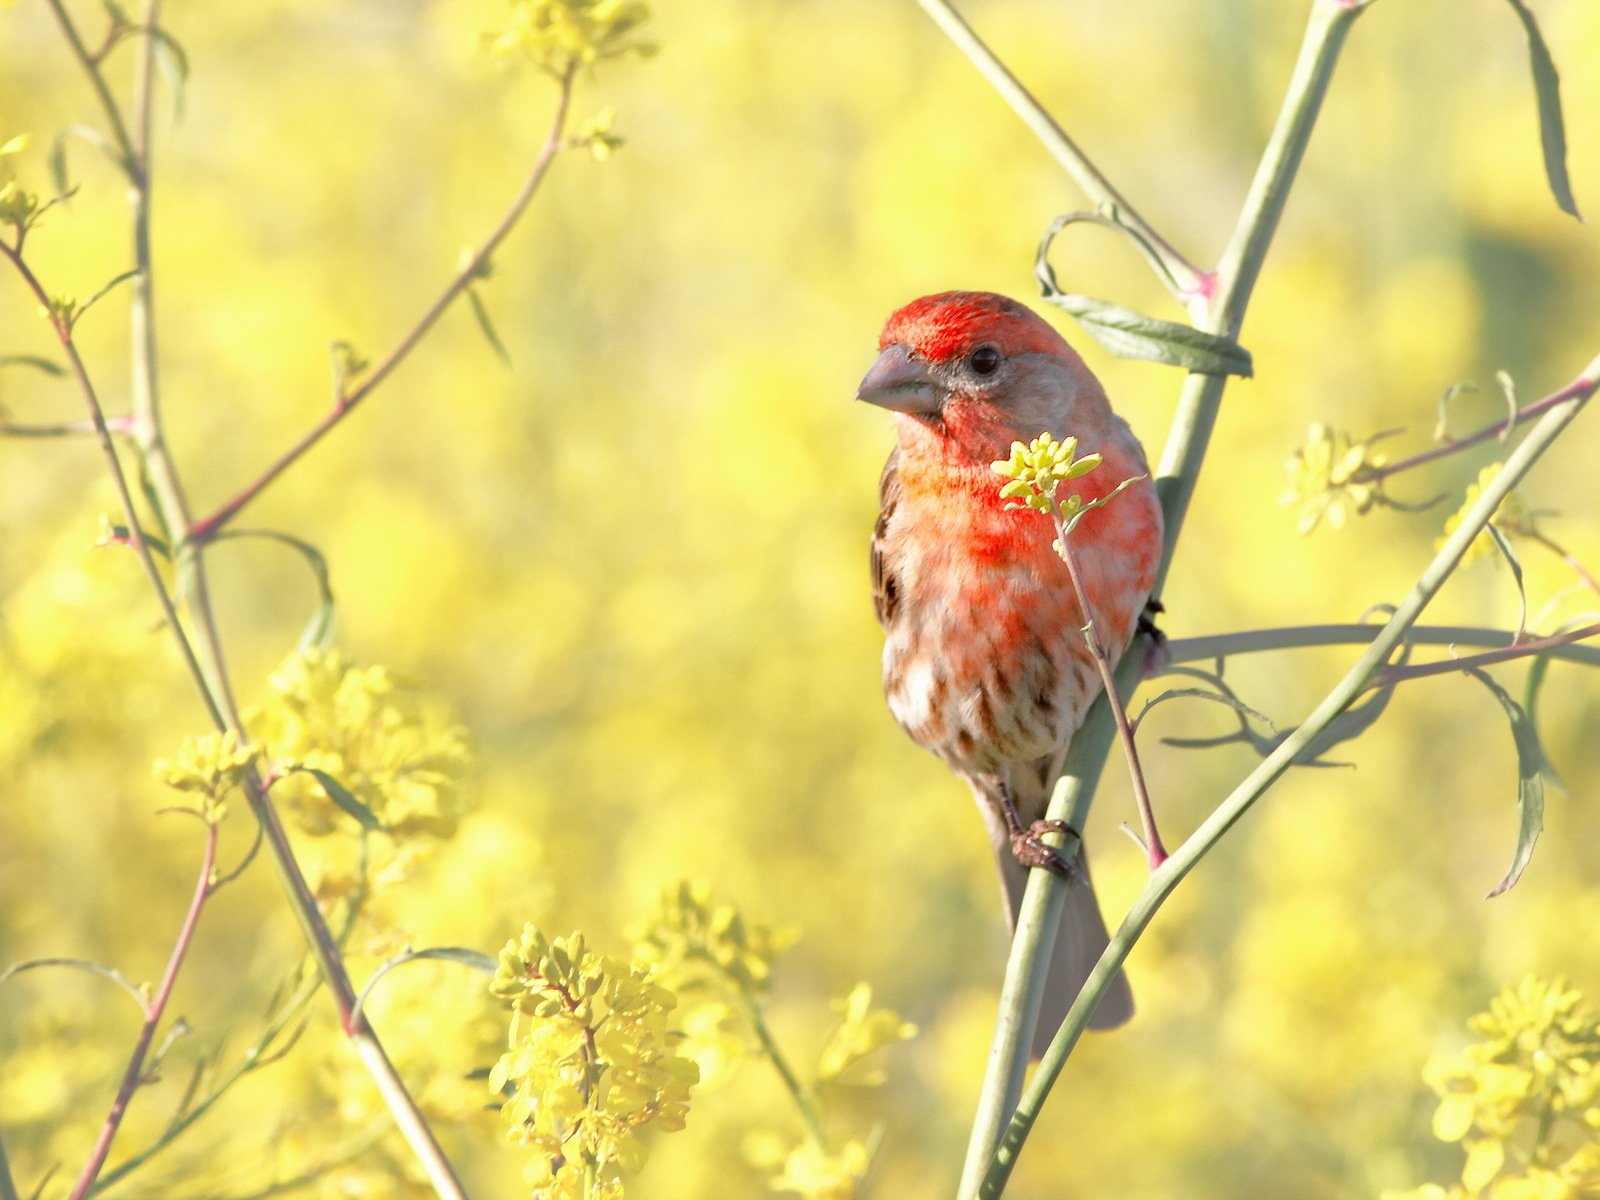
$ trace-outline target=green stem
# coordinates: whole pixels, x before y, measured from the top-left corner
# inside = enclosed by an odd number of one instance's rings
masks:
[[[1177,885],[1284,772],[1292,766],[1299,754],[1370,686],[1429,602],[1453,572],[1473,540],[1490,521],[1500,503],[1567,426],[1600,384],[1600,360],[1598,356],[1568,389],[1568,398],[1547,412],[1466,514],[1369,647],[1304,722],[1256,767],[1148,880],[1069,1012],[1014,1113],[977,1194],[980,1200],[995,1200],[1001,1195],[1022,1147],[1066,1061],[1099,1000],[1148,924]]]
[[[575,67],[559,79],[560,89],[550,131],[526,178],[497,226],[457,272],[424,313],[382,360],[370,369],[359,385],[349,389],[342,378],[337,380],[333,407],[263,472],[205,518],[185,527],[188,541],[203,545],[221,530],[274,481],[337,426],[400,365],[444,313],[483,273],[497,250],[521,218],[542,183],[554,159],[565,144],[565,132],[575,78]]]
[[[1249,298],[1295,178],[1349,28],[1365,4],[1314,0],[1302,46],[1280,112],[1245,200],[1235,229],[1212,281],[1216,288],[1203,312],[1202,328],[1236,340]],[[1001,1007],[959,1193],[963,1197],[975,1196],[1002,1127],[1016,1103],[1049,956],[1060,914],[1062,881],[1051,872],[1030,872],[1002,991]],[[1200,472],[1227,377],[1191,374],[1185,381],[1156,482],[1165,517],[1164,545],[1155,593],[1164,582]],[[1099,698],[1074,736],[1046,816],[1080,827],[1116,730],[1105,697]],[[1136,684],[1143,650],[1137,638],[1119,666],[1118,681],[1130,689]],[[1080,1005],[1094,983],[1094,977],[1079,998]],[[1108,973],[1098,986],[1102,990],[1112,976]]]
[[[1312,133],[1348,31],[1365,6],[1333,0],[1316,0],[1280,113],[1255,174],[1233,234],[1217,268],[1217,292],[1203,328],[1235,340],[1239,336],[1246,309]],[[1178,411],[1156,475],[1166,518],[1166,547],[1160,577],[1164,583],[1181,526],[1197,483],[1227,377],[1190,375],[1184,385]]]
[[[0,1200],[20,1200],[5,1151],[3,1140],[0,1140]]]
[[[920,5],[1028,127],[1100,211],[1114,210],[1120,222],[1153,252],[1162,269],[1163,281],[1168,283],[1176,298],[1194,311],[1204,304],[1208,279],[1150,226],[1119,192],[959,14],[949,0],[917,0]]]
[[[1113,719],[1126,759],[1137,812],[1141,824],[1148,865],[1153,871],[1168,855],[1158,832],[1134,735],[1116,682],[1108,652],[1101,639],[1068,537],[1068,531],[1058,509],[1052,509],[1060,554],[1068,569],[1069,577],[1086,624],[1083,633],[1102,681],[1103,691],[1109,702]]]
[[[215,1105],[239,1080],[282,1057],[280,1052],[269,1053],[273,1044],[315,994],[322,984],[321,975],[312,974],[307,976],[244,1053],[231,1071],[215,1083],[207,1093],[180,1111],[151,1143],[123,1160],[112,1170],[102,1173],[90,1195],[97,1195],[112,1187],[156,1156]]]
[[[140,528],[141,524],[99,402],[75,346],[69,321],[59,314],[52,319],[86,401],[128,521],[130,537],[215,725],[248,741],[230,686],[220,633],[210,601],[202,557],[203,546],[183,536],[190,530],[189,508],[179,473],[164,441],[157,388],[158,372],[150,234],[151,200],[150,153],[154,36],[147,33],[135,72],[132,135],[121,118],[97,61],[87,53],[59,0],[50,0],[66,35],[102,101],[126,156],[130,182],[136,279],[132,302],[132,435],[142,455],[159,517],[173,539],[183,538],[178,557],[180,588],[188,597],[199,636],[197,646],[188,638]],[[352,1015],[355,994],[337,944],[302,873],[287,834],[258,774],[253,769],[244,781],[247,798],[261,828],[294,915],[332,993],[344,1029],[438,1195],[446,1200],[464,1200],[465,1192],[445,1154],[365,1017]],[[47,311],[49,297],[15,250],[0,243],[0,251],[10,258]],[[159,16],[160,0],[146,0],[144,28],[154,30]]]
[[[119,165],[136,186],[140,180],[140,168],[132,141],[118,105],[100,68],[98,58],[89,51],[65,7],[63,0],[47,0],[67,42],[95,93],[109,125],[120,156]]]
[[[1169,659],[1172,664],[1220,659],[1244,653],[1371,643],[1384,628],[1375,624],[1330,624],[1273,628],[1174,640],[1165,643]],[[1498,650],[1510,648],[1511,634],[1506,630],[1460,626],[1415,626],[1408,632],[1407,642],[1414,645],[1468,645]],[[1600,667],[1600,648],[1571,644],[1564,644],[1543,651],[1551,657]]]
[[[762,1046],[764,1052],[777,1072],[795,1104],[809,1137],[816,1148],[825,1153],[828,1148],[820,1117],[811,1098],[779,1047],[766,1022],[760,1005],[742,987],[734,989],[741,1002],[745,1015]]]
[[[87,1160],[67,1200],[83,1200],[93,1188],[136,1090],[145,1080],[145,1060],[165,1012],[183,964],[193,941],[202,911],[214,887],[213,875],[218,843],[217,826],[208,823],[201,865],[195,890],[160,982],[145,1010],[145,1019],[109,1112],[103,1123]]]

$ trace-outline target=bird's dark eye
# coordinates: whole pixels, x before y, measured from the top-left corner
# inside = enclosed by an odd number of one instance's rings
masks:
[[[999,367],[1001,363],[1001,354],[995,346],[986,344],[978,347],[970,355],[968,359],[969,366],[976,374],[984,376],[992,375]]]

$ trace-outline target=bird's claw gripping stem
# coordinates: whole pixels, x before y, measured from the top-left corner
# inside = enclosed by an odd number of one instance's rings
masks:
[[[1078,831],[1065,821],[1041,819],[1024,828],[1015,829],[1010,836],[1011,849],[1017,861],[1026,867],[1044,869],[1063,877],[1070,877],[1074,871],[1074,864],[1062,855],[1060,851],[1041,840],[1046,833],[1058,833],[1079,837]]]

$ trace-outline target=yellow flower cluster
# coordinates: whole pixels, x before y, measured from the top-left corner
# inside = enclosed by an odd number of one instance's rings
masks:
[[[1076,459],[1078,438],[1070,436],[1059,442],[1049,433],[1042,433],[1026,446],[1019,441],[1013,442],[1009,459],[993,462],[990,467],[995,473],[1012,480],[1001,488],[1000,497],[1012,501],[1007,508],[1029,507],[1047,514],[1055,511],[1055,496],[1061,482],[1086,475],[1100,465],[1103,456],[1093,453]],[[1063,516],[1073,515],[1067,506],[1082,500],[1070,495],[1063,503]],[[1017,497],[1022,498],[1020,503],[1014,502]]]
[[[772,1182],[772,1190],[796,1193],[808,1200],[854,1200],[859,1185],[871,1164],[871,1153],[865,1144],[857,1140],[850,1140],[838,1151],[826,1151],[809,1142],[800,1144],[788,1154],[782,1165],[782,1170]]]
[[[635,0],[514,0],[510,21],[504,28],[485,37],[490,53],[499,59],[527,61],[561,79],[577,68],[630,53],[649,55],[655,46],[630,36],[649,18],[648,6]]]
[[[1510,536],[1533,529],[1533,516],[1516,492],[1512,492],[1503,498],[1491,519],[1493,524],[1505,535]],[[1460,525],[1466,513],[1478,500],[1487,486],[1498,476],[1503,464],[1495,461],[1485,466],[1474,481],[1468,485],[1461,505],[1446,521],[1437,544],[1441,545]],[[1496,548],[1489,533],[1484,529],[1470,544],[1461,561],[1463,565],[1485,557],[1497,557]]]
[[[1600,1016],[1585,1006],[1583,996],[1560,980],[1549,982],[1530,977],[1494,998],[1488,1011],[1471,1018],[1468,1025],[1481,1039],[1458,1052],[1430,1059],[1423,1076],[1440,1098],[1432,1130],[1442,1142],[1463,1144],[1466,1154],[1460,1182],[1444,1187],[1433,1183],[1407,1192],[1385,1192],[1382,1200],[1573,1200],[1600,1195]]]
[[[1097,453],[1076,457],[1078,438],[1071,436],[1059,441],[1046,431],[1027,444],[1013,442],[1009,459],[991,462],[991,470],[1011,481],[1001,487],[1000,496],[1008,501],[1007,508],[1030,508],[1050,516],[1063,536],[1069,534],[1086,513],[1108,503],[1122,491],[1145,477],[1141,475],[1122,481],[1103,497],[1087,500],[1072,492],[1058,498],[1057,493],[1061,483],[1087,475],[1101,464],[1102,456]],[[1052,544],[1055,551],[1065,557],[1065,550],[1060,540]]]
[[[695,1063],[677,1054],[666,1022],[677,1001],[673,993],[652,981],[650,968],[592,952],[579,934],[550,940],[530,924],[502,950],[491,991],[513,1008],[508,1048],[490,1072],[489,1087],[504,1097],[501,1110],[512,1140],[531,1147],[535,1154],[524,1175],[537,1200],[569,1200],[621,1197],[623,1176],[640,1170],[649,1152],[637,1133],[647,1123],[669,1133],[684,1128],[691,1086],[699,1080]]]
[[[1373,439],[1355,443],[1347,434],[1316,422],[1309,427],[1306,444],[1294,452],[1285,463],[1289,481],[1279,500],[1282,506],[1299,508],[1298,532],[1303,535],[1311,532],[1325,516],[1334,529],[1342,528],[1350,516],[1366,514],[1374,505],[1384,503],[1381,481],[1362,481],[1362,475],[1387,463],[1386,456],[1372,452]]]
[[[248,770],[261,757],[262,747],[252,744],[242,745],[236,734],[231,730],[221,733],[214,732],[185,739],[173,758],[156,760],[153,770],[160,781],[176,790],[198,794],[213,802],[220,802],[227,793],[241,785]]]
[[[881,1068],[859,1070],[859,1064],[876,1051],[916,1035],[917,1027],[892,1010],[872,1007],[872,987],[863,981],[856,984],[846,996],[833,1004],[841,1019],[819,1057],[816,1075],[818,1083],[838,1082],[867,1086],[879,1086],[886,1079]]]
[[[891,1010],[873,1007],[871,986],[861,982],[834,1005],[841,1018],[826,1042],[807,1084],[790,1064],[768,1026],[764,1006],[774,958],[793,940],[793,933],[747,922],[733,905],[715,901],[706,885],[685,880],[664,891],[656,912],[636,930],[636,958],[653,963],[674,988],[696,998],[681,1020],[687,1035],[683,1051],[700,1062],[702,1077],[710,1081],[725,1076],[734,1062],[747,1055],[765,1055],[785,1083],[809,1135],[794,1147],[776,1135],[753,1137],[747,1151],[754,1165],[773,1173],[773,1190],[796,1192],[813,1200],[849,1200],[870,1165],[872,1154],[864,1142],[851,1139],[835,1150],[824,1137],[821,1089],[826,1085],[876,1086],[884,1082],[884,1072],[861,1064],[877,1051],[916,1034],[916,1027]]]
[[[706,884],[684,880],[664,891],[655,913],[633,931],[636,957],[655,964],[676,989],[685,990],[706,985],[708,970],[722,976],[753,998],[765,992],[770,983],[772,961],[794,941],[794,932],[746,922],[733,904],[714,902]]]
[[[344,787],[394,838],[452,836],[462,811],[460,780],[470,757],[464,731],[446,721],[425,703],[417,688],[397,679],[383,666],[356,668],[338,654],[309,650],[295,654],[270,678],[274,696],[250,718],[251,729],[266,745],[279,773],[295,768],[323,771]],[[272,791],[306,832],[322,836],[339,827],[340,809],[312,777],[298,773],[280,781]]]

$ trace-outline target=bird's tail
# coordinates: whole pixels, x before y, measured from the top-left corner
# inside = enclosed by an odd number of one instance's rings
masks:
[[[1030,1054],[1036,1059],[1042,1055],[1110,940],[1095,894],[1084,849],[1080,846],[1070,877],[1066,882],[1064,903],[1055,943],[1051,950],[1047,978]],[[1090,1018],[1089,1028],[1112,1029],[1130,1020],[1134,1010],[1132,992],[1125,974],[1120,968]],[[1008,928],[1014,933],[1028,871],[1017,862],[1007,839],[1000,839],[994,847],[1007,909]]]
[[[1060,924],[1051,955],[1038,1021],[1033,1036],[1031,1055],[1035,1060],[1042,1056],[1108,943],[1108,934],[1088,872],[1087,860],[1080,847],[1073,877],[1067,881]],[[1112,1029],[1131,1019],[1134,1009],[1131,987],[1120,967],[1089,1019],[1090,1029]]]

